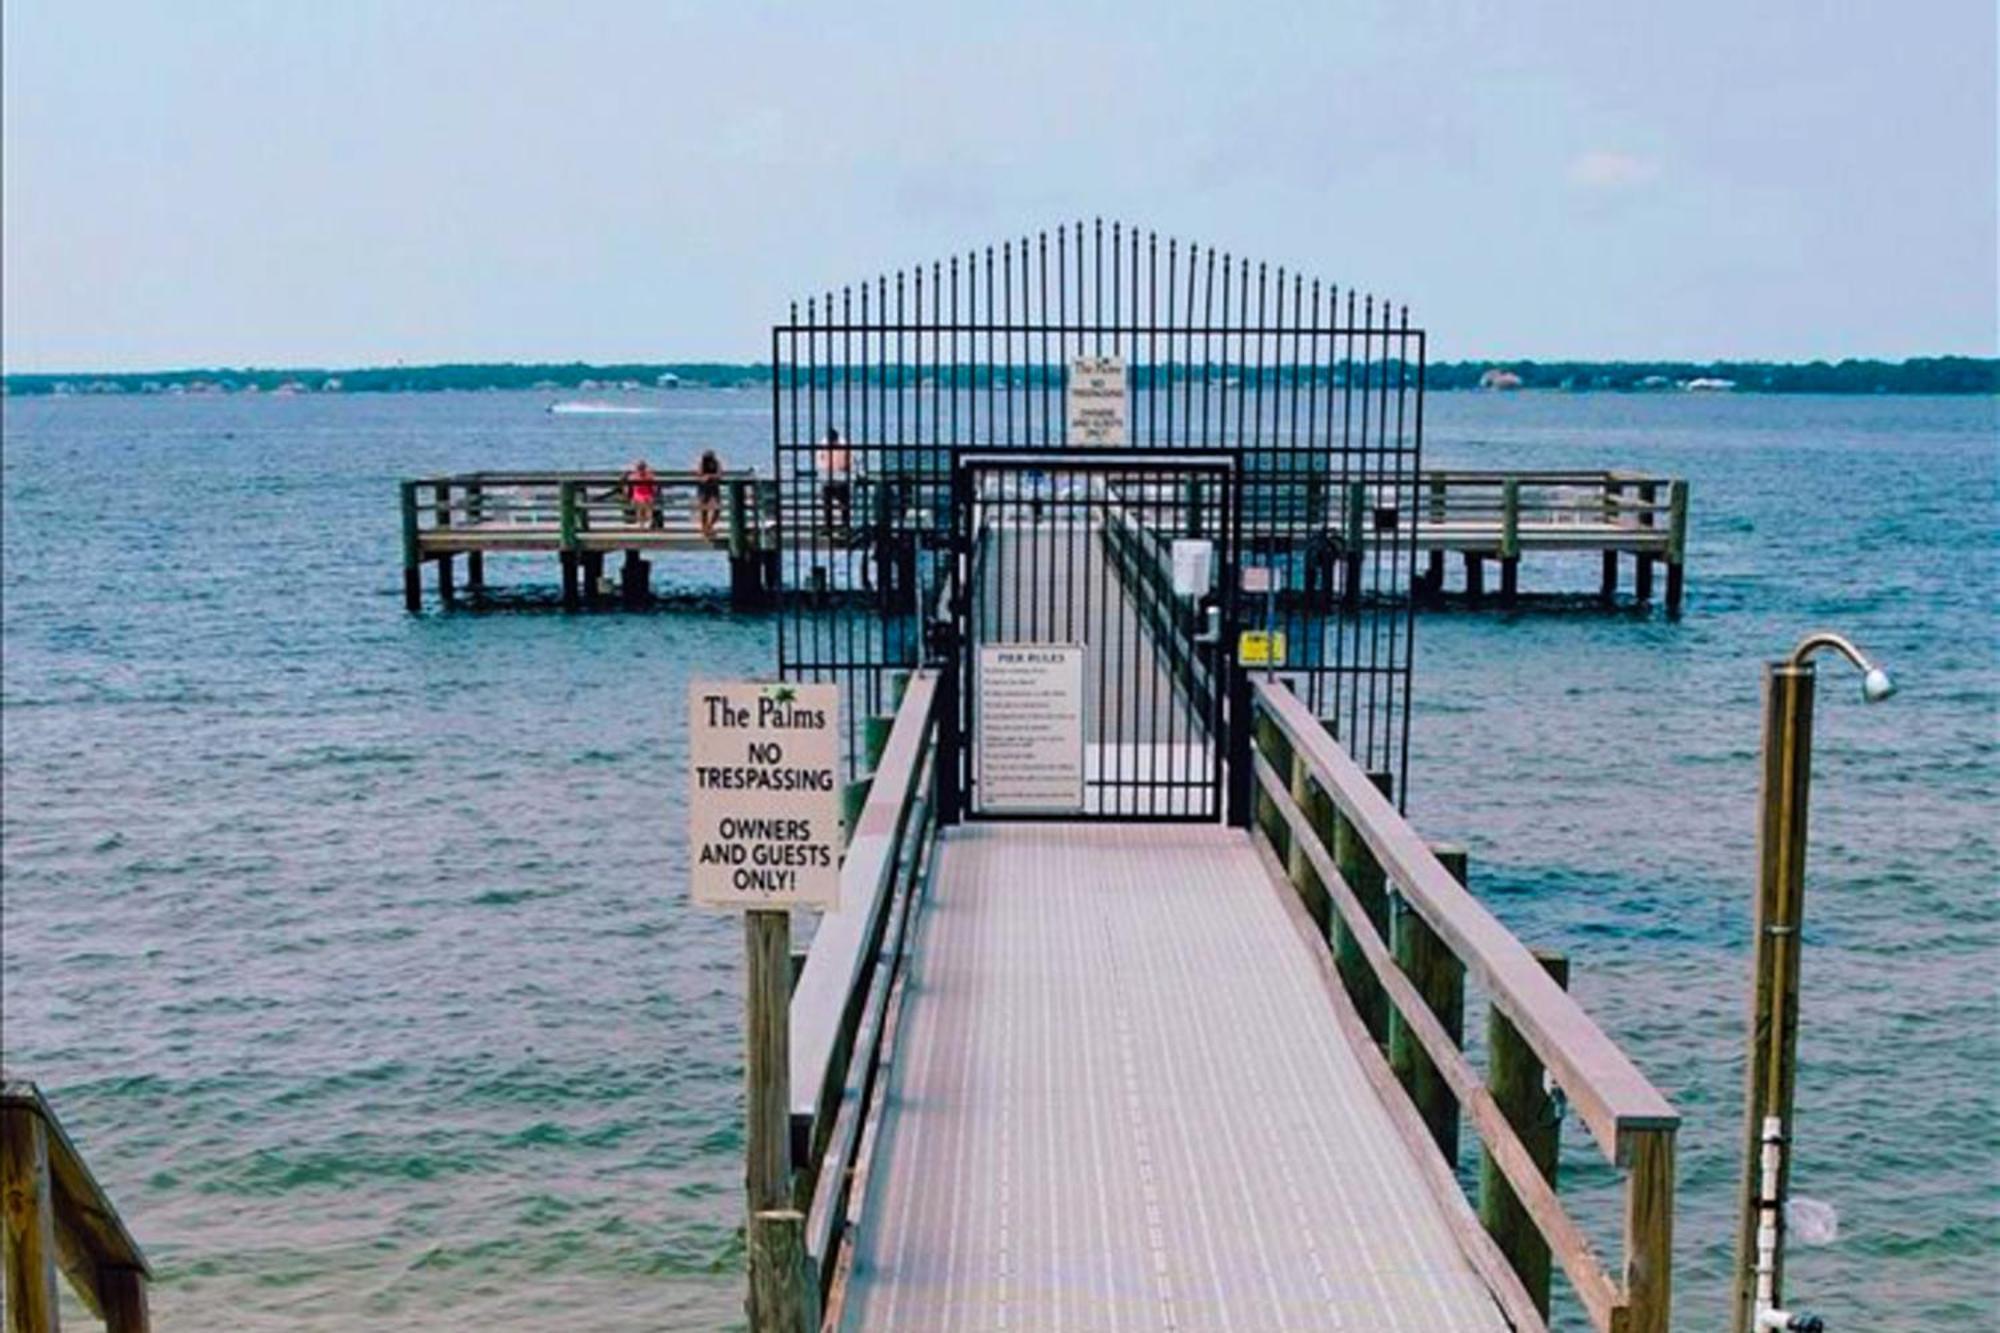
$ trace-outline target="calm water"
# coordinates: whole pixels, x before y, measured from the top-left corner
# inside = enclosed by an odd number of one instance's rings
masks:
[[[681,901],[682,684],[688,675],[768,671],[772,625],[721,609],[719,561],[671,561],[663,581],[686,592],[666,615],[403,614],[394,479],[432,469],[684,462],[712,443],[733,463],[767,461],[763,395],[680,392],[646,418],[551,418],[532,395],[195,400],[8,400],[4,414],[4,1000],[7,1067],[43,1083],[160,1269],[154,1304],[165,1328],[714,1327],[736,1320],[741,1276],[737,933]],[[1761,661],[1821,623],[1848,629],[1892,666],[1905,692],[1872,709],[1831,669],[1821,695],[1796,1188],[1840,1207],[1839,1241],[1793,1254],[1793,1294],[1853,1331],[1987,1326],[2000,1299],[1991,1263],[2000,1235],[1996,894],[1995,409],[1991,401],[1437,396],[1429,404],[1431,462],[1646,467],[1693,479],[1689,613],[1682,622],[1544,606],[1516,616],[1444,611],[1419,620],[1412,812],[1428,832],[1470,844],[1478,889],[1524,937],[1572,953],[1578,994],[1683,1111],[1679,1326],[1716,1328],[1732,1237]],[[1566,1130],[1584,1209],[1602,1223],[1604,1194],[1574,1122]],[[1524,586],[1593,587],[1594,569],[1531,559]]]

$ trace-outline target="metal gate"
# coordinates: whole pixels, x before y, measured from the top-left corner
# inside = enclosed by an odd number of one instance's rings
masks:
[[[1122,452],[1091,454],[961,454],[953,473],[961,594],[954,609],[961,658],[959,786],[969,817],[1214,821],[1223,815],[1225,762],[1240,727],[1231,710],[1232,599],[1221,592],[1236,585],[1237,476],[1233,456],[1134,455]]]
[[[1284,642],[1280,670],[1365,768],[1394,775],[1399,798],[1406,790],[1414,551],[1425,338],[1401,306],[1207,248],[1104,222],[1060,227],[828,292],[795,306],[772,333],[773,475],[756,508],[765,549],[777,552],[779,670],[786,678],[840,683],[852,772],[865,771],[865,719],[891,707],[894,672],[924,663],[948,670],[948,696],[969,652],[953,609],[961,563],[954,491],[963,457],[1043,450],[1053,459],[1099,442],[1073,436],[1066,404],[1079,358],[1112,357],[1123,379],[1124,411],[1115,445],[1132,457],[1233,458],[1234,566],[1259,572],[1254,592],[1218,578],[1218,609],[1228,622],[1270,630],[1265,648]],[[1109,508],[1079,501],[1068,519],[1103,536]],[[1220,643],[1217,660],[1234,657],[1240,644]]]

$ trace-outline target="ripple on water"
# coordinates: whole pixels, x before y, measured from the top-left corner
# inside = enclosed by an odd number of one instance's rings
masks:
[[[467,615],[404,617],[395,576],[394,479],[428,470],[600,465],[643,452],[677,465],[712,443],[733,460],[766,457],[770,427],[758,396],[686,392],[659,417],[553,426],[533,395],[355,396],[284,401],[10,400],[4,418],[0,854],[8,1068],[41,1078],[157,1264],[162,1327],[272,1329],[533,1328],[716,1328],[741,1319],[740,935],[685,906],[679,890],[685,680],[769,672],[775,622],[727,610],[721,562],[666,562],[660,614],[557,616],[545,561],[493,559],[488,576],[524,592]],[[1527,941],[1571,954],[1577,995],[1684,1111],[1677,1281],[1683,1329],[1719,1327],[1736,1181],[1741,1025],[1758,738],[1757,666],[1820,620],[1835,619],[1889,659],[1906,691],[1881,711],[1830,687],[1819,714],[1798,1185],[1842,1209],[1840,1241],[1793,1256],[1792,1287],[1849,1329],[1973,1327],[2000,1303],[1990,1272],[2000,1201],[1964,1146],[1995,1144],[1995,770],[1990,403],[1572,397],[1509,400],[1439,394],[1427,406],[1426,458],[1445,465],[1611,464],[1673,472],[1694,483],[1689,615],[1680,623],[1594,609],[1588,567],[1564,571],[1522,615],[1448,611],[1419,621],[1411,808],[1425,832],[1470,846],[1475,890]],[[1615,1178],[1572,1132],[1564,1186],[1600,1237],[1617,1236]],[[132,503],[76,522],[66,475],[77,465],[131,475]],[[281,587],[268,578],[286,532],[313,531]]]

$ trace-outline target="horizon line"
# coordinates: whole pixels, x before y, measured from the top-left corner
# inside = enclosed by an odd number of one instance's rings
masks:
[[[767,359],[682,359],[668,360],[535,360],[531,359],[403,361],[339,364],[218,363],[121,369],[15,370],[0,364],[0,380],[73,379],[98,380],[209,375],[367,374],[483,370],[645,370],[667,372],[694,368],[768,372],[773,364]],[[1478,365],[1501,369],[1524,366],[1631,367],[1647,366],[1804,368],[1813,366],[1872,365],[1903,368],[1911,364],[1957,361],[2000,365],[2000,353],[1939,352],[1899,356],[1845,355],[1835,359],[1824,357],[1671,356],[1619,357],[1539,356],[1470,356],[1429,360],[1430,369]],[[1060,363],[1020,362],[1017,369]],[[1002,364],[968,359],[961,366]],[[1199,363],[1163,360],[1159,365]],[[895,363],[877,363],[878,369]]]

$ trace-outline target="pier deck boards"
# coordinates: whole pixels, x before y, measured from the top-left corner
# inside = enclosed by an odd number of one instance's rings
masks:
[[[1246,834],[1223,826],[972,825],[945,834],[896,1048],[844,1326],[854,1329],[1215,1329],[1496,1330],[1506,1327],[1328,1010],[1331,1003]]]

